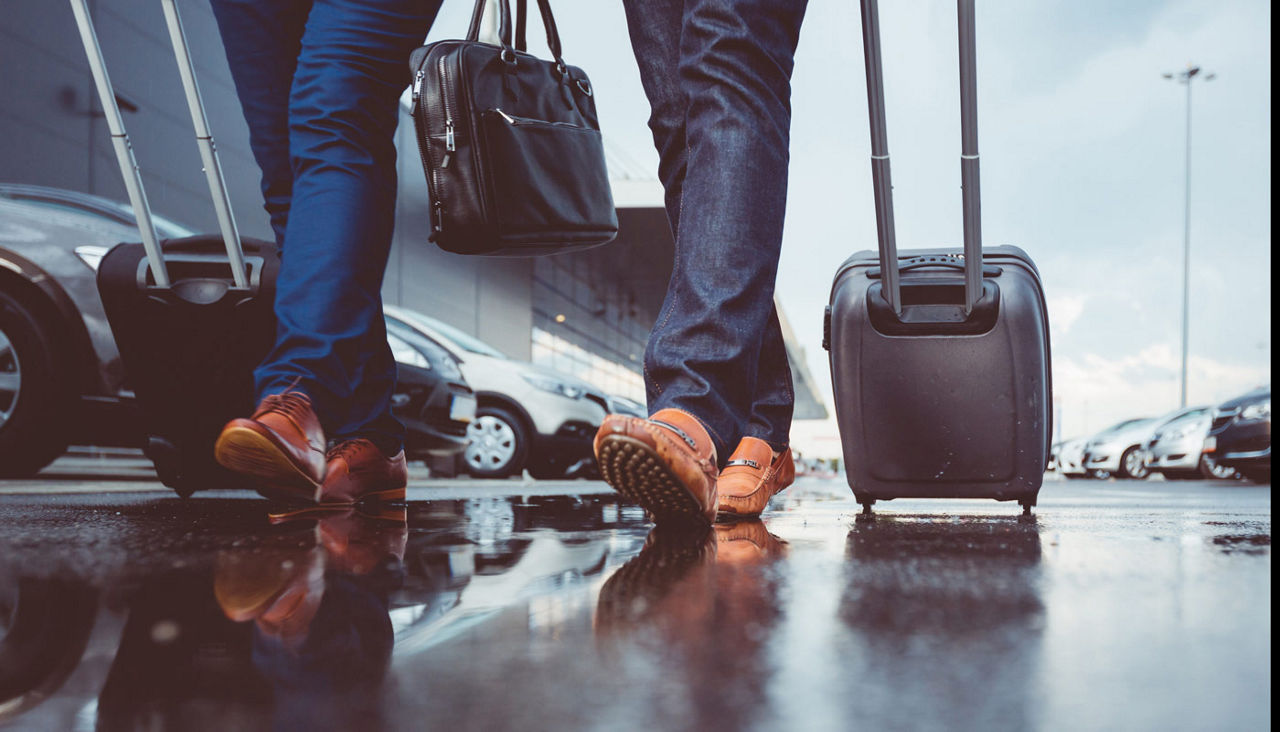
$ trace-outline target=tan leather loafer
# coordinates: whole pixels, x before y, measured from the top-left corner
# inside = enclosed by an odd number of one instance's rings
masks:
[[[785,450],[775,459],[772,455],[772,449],[765,441],[751,437],[744,437],[719,476],[718,509],[721,513],[737,516],[758,516],[765,508],[772,497],[793,483],[795,478],[794,462],[789,448]]]
[[[324,481],[316,493],[316,502],[322,505],[348,505],[367,499],[389,501],[406,499],[407,465],[403,450],[393,457],[387,457],[372,441],[362,438],[339,442],[327,453],[328,461]]]
[[[608,415],[597,432],[593,448],[603,477],[619,493],[641,505],[657,524],[709,524],[714,521],[716,510],[716,458],[714,446],[704,427],[692,415],[677,409],[664,409],[646,419],[623,415]]]
[[[225,426],[215,444],[215,460],[229,470],[255,478],[257,491],[268,498],[290,501],[313,501],[316,490],[325,473],[325,440],[322,428],[312,408],[310,399],[301,392],[292,390],[265,398],[251,417],[234,419]]]

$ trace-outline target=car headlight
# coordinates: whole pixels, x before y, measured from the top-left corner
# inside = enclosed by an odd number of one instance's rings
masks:
[[[1270,399],[1264,401],[1251,404],[1243,408],[1238,417],[1242,420],[1247,420],[1251,421],[1260,420],[1270,420]]]
[[[104,256],[109,252],[110,248],[103,246],[87,245],[74,248],[75,254],[91,269],[96,272],[99,268],[100,263]]]
[[[388,333],[388,340],[394,360],[398,363],[431,371],[432,367],[426,356],[395,335]]]
[[[525,381],[536,388],[563,396],[570,399],[580,399],[584,393],[582,389],[551,377],[534,373],[521,374]]]

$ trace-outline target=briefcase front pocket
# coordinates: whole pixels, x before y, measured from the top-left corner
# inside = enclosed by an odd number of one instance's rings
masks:
[[[516,116],[499,109],[482,112],[482,127],[486,142],[483,167],[499,237],[509,245],[534,250],[551,247],[562,248],[566,245],[590,246],[607,242],[617,236],[618,224],[608,180],[601,135],[598,130],[568,122],[549,121]]]

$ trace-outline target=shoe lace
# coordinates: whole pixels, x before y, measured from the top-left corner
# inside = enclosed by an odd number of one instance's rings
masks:
[[[263,401],[259,410],[259,415],[271,411],[280,412],[293,419],[300,419],[312,410],[310,397],[299,391],[288,391],[278,394],[267,396]]]
[[[330,447],[326,454],[326,461],[330,461],[340,458],[347,458],[363,446],[370,443],[368,439],[359,438],[357,439],[345,440],[341,441]]]

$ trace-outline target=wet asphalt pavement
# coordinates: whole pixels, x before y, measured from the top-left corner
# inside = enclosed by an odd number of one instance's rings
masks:
[[[176,498],[124,469],[108,480],[72,463],[50,481],[0,484],[0,727],[7,729],[618,729],[973,729],[1264,729],[1270,727],[1271,487],[1207,482],[1046,482],[1034,519],[1019,519],[1017,505],[980,501],[897,501],[877,504],[877,517],[864,521],[842,480],[805,479],[774,501],[762,521],[720,525],[704,535],[652,532],[643,515],[596,483],[414,481],[405,509],[268,518],[266,502],[245,491]]]

